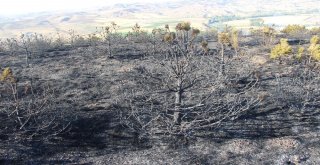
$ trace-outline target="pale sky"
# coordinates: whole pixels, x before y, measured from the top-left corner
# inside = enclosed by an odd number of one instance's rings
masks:
[[[0,0],[0,16],[2,15],[6,16],[11,15],[23,14],[33,12],[51,11],[62,10],[79,10],[87,8],[111,5],[112,4],[121,3],[125,3],[144,2],[142,3],[158,2],[173,1],[171,0]]]

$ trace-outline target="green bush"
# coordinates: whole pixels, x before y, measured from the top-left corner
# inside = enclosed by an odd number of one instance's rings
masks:
[[[292,47],[288,44],[288,40],[283,38],[279,41],[281,42],[275,46],[271,51],[270,58],[272,59],[276,59],[281,57],[282,56],[290,54],[292,51]]]
[[[320,40],[319,36],[316,35],[314,36],[310,39],[310,46],[308,50],[312,58],[318,61],[320,60],[320,43],[319,45]]]
[[[302,35],[306,33],[307,31],[306,27],[301,25],[293,24],[294,25],[289,25],[284,28],[281,32],[286,34],[290,36],[297,37],[299,36],[297,35]]]
[[[304,53],[305,48],[303,47],[299,47],[298,50],[298,54],[297,52],[296,59],[298,59],[300,61],[301,61]]]
[[[311,33],[309,34],[314,35],[320,35],[320,27],[314,27],[308,31]]]

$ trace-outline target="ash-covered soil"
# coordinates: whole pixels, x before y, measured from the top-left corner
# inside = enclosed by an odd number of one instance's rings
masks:
[[[30,60],[31,66],[26,69],[23,54],[17,55],[1,54],[0,59],[1,68],[10,67],[22,86],[31,80],[36,85],[40,86],[44,85],[52,90],[55,96],[51,103],[70,123],[67,129],[55,136],[51,135],[45,137],[20,134],[1,126],[0,137],[0,164],[280,164],[307,164],[313,165],[320,164],[320,111],[318,102],[313,102],[304,107],[292,106],[291,102],[299,102],[302,96],[297,96],[300,92],[293,87],[300,84],[289,83],[299,78],[300,71],[308,70],[307,66],[297,63],[284,63],[280,64],[269,60],[265,49],[254,46],[244,49],[246,53],[236,57],[260,73],[256,95],[263,97],[260,106],[244,114],[236,120],[224,123],[219,128],[198,132],[186,139],[173,138],[168,141],[162,140],[168,137],[143,137],[138,133],[121,123],[121,113],[126,107],[121,106],[126,94],[124,89],[136,84],[129,76],[136,75],[136,68],[152,60],[142,51],[121,45],[116,49],[114,58],[108,58],[106,54],[95,51],[95,47],[82,47],[43,52],[33,56]],[[310,81],[309,85],[311,90],[316,90],[320,85]],[[279,88],[280,83],[284,83],[283,87]],[[238,69],[230,70],[235,73]],[[1,112],[0,117],[5,118]]]

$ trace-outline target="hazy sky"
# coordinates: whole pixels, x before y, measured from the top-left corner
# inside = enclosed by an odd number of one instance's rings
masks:
[[[10,15],[23,14],[33,12],[49,11],[62,10],[80,10],[86,8],[101,6],[105,6],[109,4],[121,3],[125,3],[144,2],[142,3],[151,2],[158,2],[173,1],[171,0],[0,0],[0,15]]]

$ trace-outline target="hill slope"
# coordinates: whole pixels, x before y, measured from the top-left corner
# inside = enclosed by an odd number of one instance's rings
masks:
[[[156,27],[161,27],[165,24],[173,25],[180,21],[184,20],[192,22],[194,26],[201,28],[205,28],[207,24],[214,26],[221,24],[226,24],[241,27],[247,27],[251,25],[250,20],[254,18],[262,18],[266,24],[274,24],[282,26],[285,24],[296,23],[303,24],[309,26],[319,26],[320,22],[320,10],[318,6],[319,0],[282,0],[284,1],[272,0],[268,1],[262,0],[252,2],[248,0],[239,1],[233,0],[219,0],[215,1],[205,0],[181,0],[167,3],[138,3],[106,5],[99,8],[89,9],[84,11],[74,12],[52,12],[34,13],[12,18],[0,18],[0,37],[12,37],[20,34],[29,32],[48,33],[54,33],[58,32],[63,33],[70,29],[74,29],[79,33],[90,33],[95,31],[96,27],[104,26],[108,22],[113,21],[117,22],[121,27],[123,31],[128,31],[137,21],[145,29],[150,30]]]

